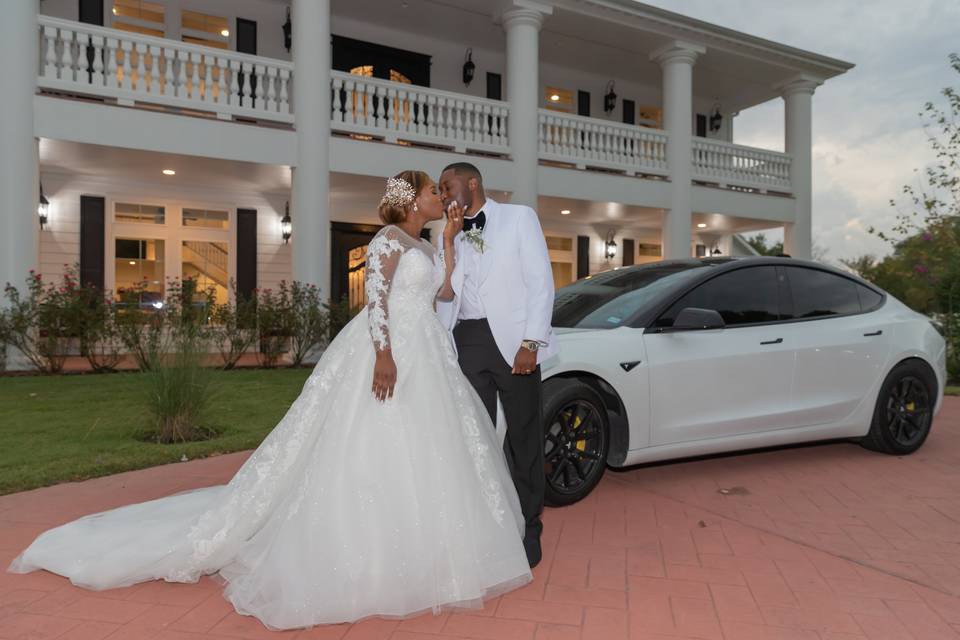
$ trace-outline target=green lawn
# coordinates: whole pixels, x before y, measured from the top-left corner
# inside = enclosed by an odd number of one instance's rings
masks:
[[[947,395],[960,396],[960,386],[948,386],[945,388],[945,392]]]
[[[171,445],[160,445],[138,440],[135,435],[150,426],[150,417],[144,409],[144,379],[137,373],[43,377],[0,377],[0,495],[70,480],[78,480],[177,461],[185,454],[190,459],[254,448],[276,424],[299,393],[310,369],[217,371],[207,422],[222,432],[213,440]]]

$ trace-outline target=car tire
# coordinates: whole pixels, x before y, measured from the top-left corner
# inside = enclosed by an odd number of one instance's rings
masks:
[[[932,371],[920,361],[908,360],[896,366],[888,375],[880,388],[869,432],[860,442],[867,449],[892,455],[904,455],[912,453],[920,447],[928,436],[932,423],[937,391],[937,380]]]
[[[596,391],[587,384],[578,380],[560,379],[545,381],[543,396],[545,500],[549,506],[564,506],[580,501],[590,493],[601,479],[605,470],[610,441],[609,422],[604,403]]]

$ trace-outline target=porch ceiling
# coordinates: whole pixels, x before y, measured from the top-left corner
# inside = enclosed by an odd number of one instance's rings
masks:
[[[719,100],[725,112],[735,112],[777,97],[776,85],[804,73],[827,79],[845,72],[852,64],[739,32],[629,0],[546,0],[554,6],[554,12],[545,22],[541,33],[540,56],[541,62],[595,74],[603,84],[611,78],[624,78],[649,86],[660,87],[661,77],[659,66],[649,60],[649,53],[677,38],[706,44],[707,52],[699,58],[694,68],[694,94],[704,99]],[[396,27],[428,37],[437,37],[481,49],[504,51],[505,39],[502,29],[493,23],[492,16],[496,4],[485,0],[409,0],[386,3],[379,0],[333,0],[332,14],[355,20]]]

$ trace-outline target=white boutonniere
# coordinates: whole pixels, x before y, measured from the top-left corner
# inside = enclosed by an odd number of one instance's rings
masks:
[[[474,249],[480,253],[482,253],[486,250],[487,246],[484,240],[482,229],[475,228],[468,231],[464,232],[465,239],[472,245]]]

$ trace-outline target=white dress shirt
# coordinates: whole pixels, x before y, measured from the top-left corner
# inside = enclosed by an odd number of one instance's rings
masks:
[[[483,319],[487,317],[480,293],[480,266],[481,254],[471,243],[465,242],[462,246],[463,256],[457,257],[462,261],[464,278],[462,289],[460,293],[461,301],[458,319],[463,320],[470,320]]]

